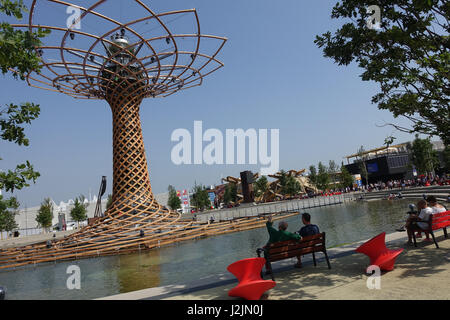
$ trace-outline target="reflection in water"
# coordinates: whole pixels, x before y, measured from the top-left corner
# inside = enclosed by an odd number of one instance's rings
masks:
[[[137,290],[134,288],[148,288],[160,286],[160,267],[161,263],[159,255],[159,250],[153,250],[155,251],[150,251],[145,254],[122,255],[117,257],[119,266],[116,272],[120,292],[127,292]]]
[[[269,238],[265,228],[251,230],[193,241],[140,253],[50,264],[23,268],[11,271],[0,271],[0,285],[7,287],[7,299],[91,299],[158,286],[183,283],[200,279],[217,273],[227,273],[226,267],[234,261],[256,256],[256,248],[263,246]],[[322,232],[326,232],[327,248],[371,238],[384,231],[390,234],[403,223],[410,200],[402,200],[390,201],[384,200],[372,202],[352,202],[344,205],[310,209],[306,210],[312,215],[312,223],[317,224]],[[66,272],[67,267],[74,264],[79,266],[81,271],[81,290],[67,290],[66,281],[69,276]],[[288,230],[293,232],[299,230],[302,225],[300,215],[286,220],[289,225]]]

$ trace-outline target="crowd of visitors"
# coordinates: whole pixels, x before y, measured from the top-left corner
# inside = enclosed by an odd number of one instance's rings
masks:
[[[414,179],[390,180],[386,182],[380,181],[376,183],[371,183],[366,187],[362,187],[370,192],[371,191],[390,190],[399,188],[404,189],[410,187],[419,187],[437,185],[450,185],[450,177],[446,176],[439,177],[441,176],[436,175],[435,177],[429,176],[421,176]]]

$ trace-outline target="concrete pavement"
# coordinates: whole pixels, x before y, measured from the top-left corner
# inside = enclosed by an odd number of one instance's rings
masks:
[[[390,300],[421,299],[428,300],[450,299],[450,239],[445,239],[441,230],[436,235],[440,249],[436,248],[433,242],[418,241],[418,248],[406,245],[406,232],[397,232],[386,236],[387,248],[397,248],[401,247],[405,249],[397,259],[394,271],[382,273],[380,280],[380,289],[369,289],[366,283],[376,283],[364,272],[369,263],[369,258],[354,251],[364,241],[341,247],[328,249],[332,270],[328,269],[325,261],[320,253],[317,267],[313,267],[310,256],[305,256],[302,270],[294,268],[295,259],[285,260],[273,264],[275,278],[277,285],[268,292],[270,300],[338,300],[342,299],[359,300],[373,300],[377,299]],[[191,283],[153,288],[102,298],[109,300],[133,300],[140,299],[163,300],[240,300],[236,298],[228,297],[228,291],[237,284],[237,280],[229,272],[219,275],[212,275]],[[264,279],[271,279],[268,275]]]

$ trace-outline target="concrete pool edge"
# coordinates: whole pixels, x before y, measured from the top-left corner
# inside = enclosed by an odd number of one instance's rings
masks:
[[[159,300],[214,288],[232,284],[238,281],[231,273],[222,273],[220,274],[210,275],[201,279],[182,284],[169,285],[145,289],[99,298],[94,300]],[[356,254],[355,249],[371,238],[335,248],[326,249],[330,259],[331,266],[333,269],[333,260],[351,255]],[[406,232],[395,232],[386,235],[386,243],[388,247],[401,245],[405,243],[407,237]],[[275,274],[293,269],[294,260],[288,259],[273,264],[273,269]],[[305,267],[312,265],[312,259],[310,254],[302,260]],[[317,260],[318,264],[326,263],[323,256],[319,255]],[[266,280],[271,277],[265,277]]]

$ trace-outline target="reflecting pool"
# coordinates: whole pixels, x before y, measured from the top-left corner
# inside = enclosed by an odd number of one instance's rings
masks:
[[[256,256],[255,250],[266,243],[268,236],[265,227],[252,230],[202,239],[140,253],[34,266],[0,272],[0,286],[7,287],[7,299],[91,299],[159,286],[191,282],[209,275],[227,272],[226,267],[233,261]],[[385,200],[369,202],[352,202],[341,205],[310,209],[306,211],[312,215],[312,223],[317,224],[322,232],[326,232],[327,248],[351,243],[370,238],[384,231],[391,233],[404,222],[408,204],[414,201],[408,200],[391,201]],[[70,265],[79,265],[81,273],[81,290],[68,290],[67,281],[70,275],[65,272]],[[302,224],[300,215],[285,220],[289,223],[288,230],[292,232],[299,230]]]

